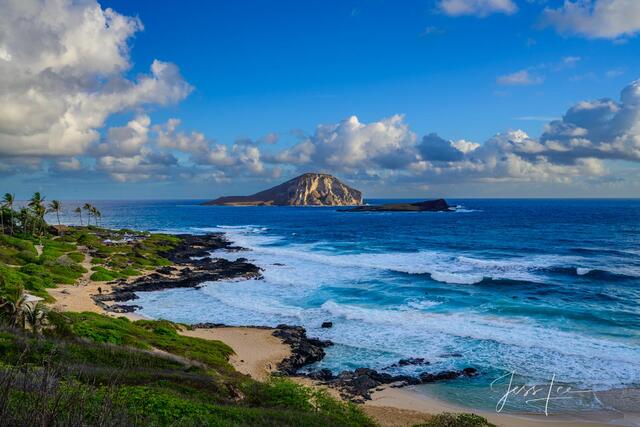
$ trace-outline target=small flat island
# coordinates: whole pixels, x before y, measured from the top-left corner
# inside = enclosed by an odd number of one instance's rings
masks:
[[[437,200],[432,200],[410,203],[396,203],[377,205],[368,205],[358,206],[348,209],[341,209],[342,212],[421,212],[425,211],[430,212],[448,212],[455,211],[455,207],[450,206],[444,199],[435,199]]]

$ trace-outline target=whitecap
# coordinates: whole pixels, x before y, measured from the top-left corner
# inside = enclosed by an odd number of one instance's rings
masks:
[[[594,270],[590,268],[583,268],[580,267],[576,268],[576,273],[581,276],[584,275],[589,274],[589,273]]]

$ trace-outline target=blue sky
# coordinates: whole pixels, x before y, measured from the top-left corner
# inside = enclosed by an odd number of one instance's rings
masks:
[[[60,93],[91,97],[116,91],[121,101],[99,99],[102,111],[84,111],[70,95],[67,105],[41,105],[11,80],[0,86],[8,100],[27,107],[33,116],[44,116],[41,133],[23,141],[14,135],[21,124],[17,115],[13,124],[0,121],[1,180],[21,195],[39,189],[55,197],[140,198],[207,197],[258,190],[304,171],[320,170],[337,174],[372,197],[404,196],[523,197],[637,196],[640,144],[635,121],[606,134],[569,119],[550,133],[545,127],[581,102],[608,98],[619,104],[621,92],[640,76],[639,54],[640,6],[624,0],[547,1],[543,0],[303,1],[134,1],[27,1],[33,10],[19,9],[17,1],[7,0],[7,20],[20,15],[41,28],[52,15],[65,24],[63,30],[48,36],[54,43],[17,37],[23,29],[8,25],[8,35],[0,35],[0,67],[35,75],[31,84],[47,98]],[[83,136],[74,138],[56,128],[73,113],[82,117],[72,130]],[[74,47],[73,31],[93,25],[99,30],[85,34],[82,49]],[[60,57],[45,66],[33,58],[49,49]],[[170,76],[159,76],[150,68],[154,61],[170,64]],[[54,89],[39,83],[38,72],[64,84]],[[602,118],[627,109],[629,104],[609,105]],[[158,86],[141,95],[146,76]],[[584,130],[566,138],[565,125]],[[441,142],[425,142],[425,135],[436,133]],[[172,118],[181,121],[174,132],[168,129]],[[87,9],[101,15],[86,18]],[[64,51],[78,51],[73,60]],[[460,140],[475,145],[463,149]],[[22,57],[18,50],[36,52]],[[55,13],[38,13],[50,7]],[[96,49],[85,48],[95,40]],[[329,127],[318,133],[319,124]],[[34,148],[19,149],[24,143]]]
[[[194,93],[173,111],[158,112],[159,119],[179,113],[185,123],[228,143],[241,136],[257,137],[271,131],[283,133],[298,128],[310,131],[319,123],[333,123],[353,114],[368,122],[402,112],[417,133],[438,132],[450,138],[464,138],[482,141],[501,130],[520,128],[534,135],[540,134],[544,122],[517,120],[521,117],[560,117],[568,107],[581,100],[617,96],[622,87],[638,77],[640,58],[637,39],[623,44],[558,35],[553,29],[538,29],[543,5],[521,1],[515,15],[494,14],[481,19],[474,16],[450,17],[438,12],[434,1],[355,1],[262,1],[181,2],[179,7],[169,2],[137,1],[109,1],[101,3],[126,15],[139,16],[146,28],[133,39],[133,73],[145,72],[155,57],[178,64],[185,79],[196,87]],[[496,83],[497,77],[525,69],[544,78],[544,84],[509,87]],[[563,57],[580,57],[575,66],[562,66]],[[613,69],[615,77],[605,77]]]

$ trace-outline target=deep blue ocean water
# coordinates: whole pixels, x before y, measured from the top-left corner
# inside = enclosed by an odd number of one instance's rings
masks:
[[[242,325],[275,325],[284,323],[304,325],[310,335],[332,340],[336,344],[327,350],[327,357],[314,368],[325,367],[337,372],[364,366],[392,373],[414,373],[475,366],[483,373],[480,377],[435,387],[442,397],[462,403],[503,373],[513,371],[527,383],[544,383],[555,375],[555,381],[583,388],[602,390],[640,386],[640,200],[449,200],[463,207],[454,213],[344,213],[332,208],[260,207],[203,207],[195,201],[95,201],[103,214],[103,225],[166,232],[222,232],[248,252],[213,254],[228,258],[245,257],[264,269],[264,280],[218,282],[196,289],[180,289],[141,294],[134,303],[143,307],[141,315],[184,322],[211,322]],[[432,363],[426,366],[390,367],[401,358],[423,357]],[[322,321],[333,321],[333,329],[320,329]],[[63,217],[71,223],[73,215]]]

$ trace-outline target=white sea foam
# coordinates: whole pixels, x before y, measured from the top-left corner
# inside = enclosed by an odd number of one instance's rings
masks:
[[[434,369],[447,368],[453,359],[440,357],[454,348],[463,354],[466,362],[476,366],[494,366],[506,369],[515,369],[521,374],[536,378],[547,379],[554,374],[563,381],[603,388],[640,383],[640,351],[624,342],[586,336],[539,325],[532,321],[491,317],[471,312],[448,314],[429,312],[430,302],[409,301],[404,305],[393,308],[376,308],[327,300],[319,307],[304,308],[284,301],[291,300],[291,289],[284,291],[276,285],[259,281],[215,282],[198,290],[177,289],[140,295],[135,303],[143,306],[142,314],[188,322],[212,321],[238,325],[252,324],[273,326],[282,322],[293,322],[305,326],[313,335],[329,339],[354,351],[387,352],[386,359],[378,357],[379,369],[403,357],[424,357],[432,361]],[[329,319],[334,322],[334,327],[327,330],[319,328],[321,322]],[[305,291],[300,289],[293,300],[303,295]]]
[[[441,282],[453,284],[473,284],[481,282],[484,278],[484,276],[476,274],[468,274],[440,272],[431,272],[431,279]]]
[[[405,302],[407,308],[411,309],[422,310],[428,309],[438,305],[442,303],[434,301],[427,299],[423,299],[413,298]]]
[[[463,256],[441,251],[402,252],[386,253],[337,254],[316,250],[310,245],[272,246],[282,240],[278,237],[266,235],[256,235],[253,230],[248,233],[230,233],[229,238],[236,244],[252,250],[252,252],[241,254],[251,258],[263,267],[261,263],[262,258],[284,261],[289,265],[298,262],[313,263],[320,266],[390,271],[411,274],[429,274],[433,280],[453,284],[473,284],[481,282],[485,278],[518,280],[536,282],[544,281],[543,269],[559,263],[574,261],[553,257],[517,258],[498,260],[486,260]]]
[[[384,305],[373,298],[335,297],[343,286],[346,293],[363,291],[364,282],[377,278],[383,283],[391,272],[430,275],[433,280],[455,284],[474,284],[485,278],[543,281],[549,267],[586,265],[580,258],[561,256],[532,256],[516,258],[488,259],[440,251],[344,254],[320,250],[328,245],[286,244],[282,238],[257,225],[198,229],[203,232],[222,231],[235,243],[251,250],[235,253],[218,252],[214,255],[230,258],[247,257],[264,269],[264,280],[232,281],[215,282],[198,290],[177,289],[140,295],[135,303],[144,307],[141,314],[187,322],[213,321],[231,324],[259,324],[273,326],[279,323],[292,322],[306,326],[311,335],[334,341],[338,346],[330,350],[324,365],[341,369],[349,362],[360,360],[372,363],[374,368],[383,368],[403,357],[424,357],[431,361],[433,369],[449,369],[456,360],[439,356],[454,351],[463,353],[465,364],[515,369],[521,374],[548,380],[553,373],[564,381],[603,388],[640,383],[640,350],[630,342],[596,337],[539,324],[531,320],[482,315],[471,311],[444,314],[438,311],[442,303],[425,297],[413,297],[396,304]],[[322,329],[319,325],[326,320],[334,321],[334,328]]]
[[[594,270],[590,268],[583,268],[580,267],[576,268],[576,273],[581,276],[584,275],[589,274],[589,273]]]

